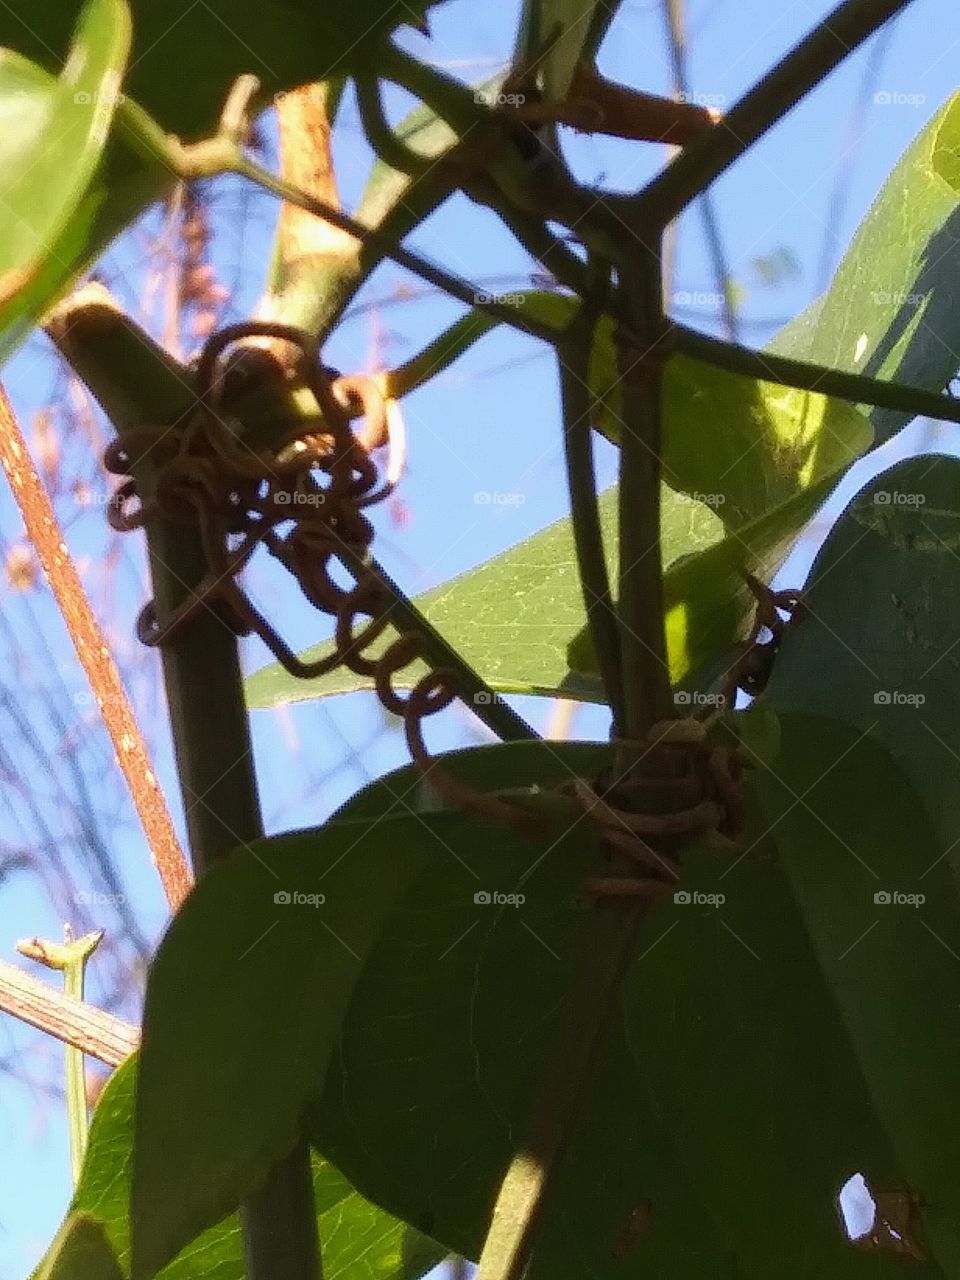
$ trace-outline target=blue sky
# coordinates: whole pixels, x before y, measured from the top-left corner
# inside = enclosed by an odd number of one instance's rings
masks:
[[[731,272],[741,287],[742,340],[758,346],[815,297],[899,154],[955,88],[959,27],[953,0],[917,0],[891,29],[859,52],[717,183],[713,192]],[[412,593],[433,586],[512,545],[567,511],[552,356],[534,341],[496,330],[442,377],[404,402],[411,461],[400,492],[410,518],[400,525],[384,510],[378,518],[378,553],[390,572]],[[271,831],[319,822],[364,780],[404,761],[403,739],[387,728],[372,698],[360,694],[342,701],[253,714],[266,820]],[[0,1280],[20,1280],[53,1234],[69,1196],[69,1166],[63,1108],[3,1075],[0,1086]],[[697,96],[724,108],[829,10],[810,0],[777,7],[766,0],[689,0],[690,83]],[[398,303],[395,286],[410,277],[388,266],[370,282],[357,306],[326,354],[329,362],[347,371],[400,362],[459,313],[459,305],[434,297]],[[460,274],[522,288],[531,264],[491,215],[458,198],[420,228],[410,243]],[[517,6],[512,0],[454,0],[435,12],[431,45],[411,34],[407,45],[470,80],[483,80],[505,63],[511,49]],[[213,193],[219,268],[236,287],[228,319],[241,319],[259,293],[266,265],[273,205],[264,197],[247,198],[230,182]],[[671,78],[657,0],[626,0],[618,28],[602,54],[601,67],[609,77],[668,93]],[[96,795],[111,755],[83,703],[83,685],[62,627],[42,589],[32,605],[64,684],[63,716],[85,721],[88,784]],[[586,138],[568,140],[579,177],[623,190],[637,186],[664,162],[664,149]],[[681,220],[674,287],[694,299],[682,307],[685,321],[717,333],[716,283],[696,209]],[[164,923],[165,906],[128,807],[118,804],[111,845],[147,939],[155,940]],[[59,935],[64,911],[34,882],[22,878],[0,886],[3,902],[0,956],[12,959],[15,939],[25,934]],[[118,634],[161,774],[172,797],[175,787],[152,655],[138,654],[128,634]],[[54,374],[47,346],[37,339],[15,358],[4,377],[15,406],[24,420],[48,398]],[[354,203],[372,163],[350,100],[336,132],[337,169],[346,205]],[[258,577],[258,601],[272,611],[283,606],[285,627],[298,648],[326,635],[325,625],[272,577]],[[75,553],[91,574],[106,546],[99,508],[78,514],[67,535]],[[136,296],[144,277],[141,243],[132,238],[112,252],[103,273]],[[3,1024],[0,1051],[18,1048],[56,1080],[59,1050],[35,1034]],[[465,713],[451,712],[429,731],[436,749],[483,739],[486,732]],[[761,284],[756,263],[787,252],[799,267],[773,287]],[[132,611],[143,593],[134,556],[123,562],[117,599]],[[606,726],[599,710],[582,709],[574,722],[577,736],[600,735]],[[0,498],[0,528],[6,545],[18,536],[17,516],[5,493]],[[37,654],[18,601],[3,602],[22,645]],[[521,494],[521,504],[479,506],[472,495],[483,490]],[[245,645],[244,664],[252,672],[268,660],[258,640]],[[901,452],[935,438],[922,425],[892,447]],[[540,727],[549,718],[550,706],[523,699],[522,711]],[[875,459],[856,468],[843,489],[846,499],[878,464]],[[814,545],[809,537],[788,573],[794,583]],[[938,427],[936,446],[956,451],[956,431]],[[874,76],[868,102],[858,105],[871,50]],[[601,470],[612,479],[612,449],[601,447]],[[30,691],[30,657],[16,679]],[[401,115],[405,101],[396,92],[389,105]]]

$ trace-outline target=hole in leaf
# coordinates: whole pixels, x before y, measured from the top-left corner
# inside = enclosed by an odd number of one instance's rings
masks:
[[[873,1190],[863,1175],[858,1173],[851,1176],[841,1187],[837,1201],[842,1226],[850,1242],[859,1250],[911,1257],[920,1261],[927,1261],[927,1255],[920,1237],[919,1209],[922,1198],[911,1189]]]

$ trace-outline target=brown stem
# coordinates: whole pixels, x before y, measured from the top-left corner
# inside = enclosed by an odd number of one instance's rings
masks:
[[[67,995],[0,959],[0,1010],[113,1067],[119,1066],[128,1056],[140,1047],[140,1028],[91,1005]]]
[[[149,753],[128,700],[117,669],[66,546],[51,500],[32,462],[24,436],[4,390],[0,386],[0,460],[26,527],[92,690],[113,745],[171,909],[176,912],[192,885],[192,876],[154,772]]]

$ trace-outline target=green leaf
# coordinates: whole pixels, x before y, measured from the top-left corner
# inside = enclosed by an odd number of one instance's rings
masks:
[[[434,849],[371,952],[345,1020],[340,1049],[310,1123],[313,1140],[371,1199],[469,1257],[479,1253],[498,1185],[515,1145],[571,980],[587,942],[590,917],[579,891],[585,877],[599,866],[594,838],[583,822],[535,841],[469,820],[444,828],[449,850]],[[636,1090],[621,1031],[615,1022],[560,1181],[561,1205],[537,1249],[530,1280],[612,1280],[623,1275],[623,1264],[612,1252],[623,1222],[646,1196],[659,1206],[655,1226],[638,1251],[636,1265],[647,1274],[730,1278],[739,1275],[723,1239],[678,1170],[669,1141]],[[581,744],[513,744],[461,755],[462,777],[471,758],[475,786],[508,776],[515,786],[549,785],[553,775],[579,773],[587,765]],[[357,802],[367,817],[399,789],[394,775]],[[598,755],[591,777],[609,748],[592,747]]]
[[[538,789],[555,787],[576,777],[593,777],[613,761],[610,744],[532,740],[468,748],[446,752],[439,757],[446,773],[456,780],[466,783],[483,792],[524,790],[530,793]],[[449,807],[435,787],[413,764],[392,771],[361,789],[334,814],[331,821],[368,821],[417,813],[435,812]]]
[[[814,563],[806,588],[803,619],[785,637],[761,703],[777,711],[808,711],[828,715],[859,728],[884,744],[902,768],[926,808],[944,850],[952,849],[960,833],[960,794],[954,784],[960,752],[960,687],[957,680],[960,626],[960,461],[940,455],[904,461],[875,478],[851,503],[833,529]]]
[[[382,1212],[358,1195],[331,1164],[314,1155],[312,1162],[314,1191],[323,1256],[324,1274],[327,1280],[416,1280],[444,1257],[443,1248]],[[71,1208],[91,1213],[101,1220],[112,1247],[125,1269],[129,1263],[130,1241],[129,1212],[137,1058],[129,1058],[109,1079],[94,1112],[84,1164]],[[200,1234],[171,1262],[158,1273],[159,1280],[243,1280],[246,1274],[239,1220],[234,1214]]]
[[[671,488],[711,505],[729,529],[737,529],[827,477],[841,472],[870,447],[873,437],[869,423],[860,412],[843,401],[749,378],[677,353],[668,361],[663,376],[663,476]],[[481,312],[470,312],[410,361],[387,377],[391,394],[397,397],[441,372],[498,322]],[[620,394],[613,320],[603,316],[597,324],[591,361],[591,389],[597,402],[593,425],[616,444],[620,434]],[[516,295],[514,306],[523,314],[561,330],[573,319],[578,303],[574,298],[544,291]]]
[[[87,232],[88,211],[84,201],[107,139],[130,43],[130,16],[124,0],[89,0],[82,10],[65,67],[57,79],[9,49],[0,49],[0,113],[3,119],[0,152],[0,355],[4,357],[29,329],[52,295],[36,288],[37,280],[49,276],[47,265],[54,254],[75,255]]]
[[[562,694],[566,697],[604,701],[598,679],[588,683],[570,675],[566,657],[567,644],[585,619],[570,521],[564,519],[475,569],[415,598],[413,603],[495,690],[504,693]],[[339,670],[321,680],[307,682],[291,676],[278,664],[271,664],[246,680],[247,703],[252,707],[266,707],[369,687],[369,681]],[[664,489],[664,558],[671,560],[695,547],[710,545],[722,536],[722,524],[713,511],[701,503],[680,499]],[[612,550],[616,544],[616,492],[612,488],[601,496],[600,507],[610,570],[614,569]],[[397,687],[409,687],[427,668],[414,664],[397,680]],[[331,650],[331,645],[312,646],[303,656],[306,660]],[[380,651],[396,637],[391,634],[380,644]]]
[[[781,747],[773,770],[759,774],[758,786],[780,856],[833,1001],[842,1018],[876,1108],[904,1174],[897,1189],[913,1191],[923,1203],[922,1230],[927,1249],[949,1276],[960,1269],[960,1220],[953,1208],[960,1197],[960,1166],[956,1158],[956,1136],[960,1128],[960,1097],[956,1088],[956,1065],[960,1058],[960,903],[948,863],[904,774],[872,737],[820,716],[781,715]],[[860,1152],[851,1151],[850,1159],[878,1189],[887,1172],[862,1168]]]
[[[356,824],[256,842],[239,850],[203,877],[171,924],[152,965],[147,987],[137,1104],[132,1196],[133,1280],[144,1280],[172,1259],[192,1238],[230,1212],[296,1140],[304,1102],[320,1081],[364,957],[399,893],[423,864],[431,844],[442,840],[423,819],[399,818],[378,827]]]
[[[855,1278],[900,1275],[901,1259],[880,1259],[855,1250],[842,1230],[837,1202],[841,1188],[855,1172],[866,1172],[874,1188],[904,1186],[903,1169],[884,1131],[787,879],[772,840],[759,837],[766,823],[747,835],[745,856],[735,860],[712,851],[686,849],[678,894],[654,907],[621,991],[628,1041],[634,1057],[639,1090],[647,1094],[658,1122],[673,1136],[677,1158],[688,1180],[724,1232],[745,1274],[796,1280],[812,1276]],[[938,1267],[923,1267],[917,1274],[942,1275]]]
[[[960,171],[960,93],[936,114],[901,158],[857,232],[827,293],[781,332],[769,346],[774,353],[939,391],[957,371],[960,342],[960,307],[957,302],[957,280],[960,275],[960,214],[957,176]],[[910,414],[878,409],[870,412],[880,444],[908,421]]]
[[[73,1212],[68,1216],[53,1243],[47,1258],[36,1273],[36,1280],[124,1280],[101,1223],[88,1214]]]
[[[399,25],[421,21],[432,0],[402,4],[395,0],[360,0],[348,6],[317,0],[211,0],[198,4],[191,0],[134,0],[134,41],[129,78],[123,88],[168,130],[190,141],[213,133],[230,87],[240,74],[253,73],[259,78],[264,102],[275,93],[374,63],[382,38]],[[12,0],[0,10],[0,42],[55,70],[54,60],[65,50],[77,7],[73,0]]]

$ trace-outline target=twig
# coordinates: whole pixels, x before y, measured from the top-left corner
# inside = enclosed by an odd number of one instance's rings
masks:
[[[263,837],[263,830],[236,635],[213,610],[203,609],[177,630],[162,649],[164,679],[194,866],[199,875],[236,848]],[[63,303],[46,327],[107,414],[121,438],[152,424],[171,428],[188,423],[197,408],[192,377],[153,342],[124,314],[101,300],[90,305]],[[321,1268],[308,1149],[302,1143],[271,1168],[262,1184],[240,1207],[249,1280],[320,1280]],[[181,523],[157,518],[146,524],[157,619],[160,626],[187,600],[209,570],[200,534]],[[134,467],[139,494],[148,501],[153,493],[154,472],[149,455]]]
[[[118,1066],[140,1047],[140,1029],[113,1015],[55,989],[6,961],[0,960],[0,1009],[22,1021],[112,1067]]]
[[[148,114],[128,99],[118,108],[117,119],[134,137],[137,143],[184,180],[196,180],[234,171],[283,200],[320,218],[469,306],[477,306],[512,327],[549,341],[550,329],[499,304],[477,301],[478,289],[467,281],[448,272],[398,244],[393,235],[366,227],[325,200],[318,199],[250,160],[243,152],[239,139],[229,129],[204,142],[185,146],[176,138],[166,134]]]
[[[63,974],[64,994],[83,1004],[86,963],[104,937],[103,929],[74,940],[71,927],[65,925],[63,943],[51,943],[37,937],[19,941],[16,948],[21,954]],[[66,1094],[72,1177],[75,1188],[80,1178],[88,1133],[88,1109],[85,1074],[82,1050],[68,1044],[65,1057],[66,1079]]]
[[[711,193],[704,189],[697,201],[709,254],[713,262],[714,272],[720,293],[724,336],[728,341],[737,341],[737,320],[731,295],[730,272]],[[683,0],[663,0],[676,97],[685,103],[689,101],[689,87],[687,73],[683,15]]]
[[[637,197],[622,199],[619,203],[648,219],[666,225],[874,32],[912,0],[846,0],[825,17],[822,22],[731,108],[710,132],[692,141]]]
[[[0,460],[26,527],[95,697],[123,773],[171,909],[176,911],[192,885],[192,877],[151,763],[150,757],[118,672],[69,553],[50,498],[32,462],[27,445],[4,389],[0,386]]]
[[[623,709],[620,639],[605,558],[604,540],[599,514],[592,437],[593,399],[590,388],[590,367],[597,316],[596,310],[585,300],[557,349],[563,410],[564,442],[573,531],[579,572],[588,622],[615,726],[623,722]]]
[[[677,323],[673,328],[673,345],[676,350],[692,358],[756,379],[835,397],[857,404],[865,404],[945,421],[960,422],[960,399],[944,394],[862,375],[852,374],[765,352],[760,352],[716,339]]]

